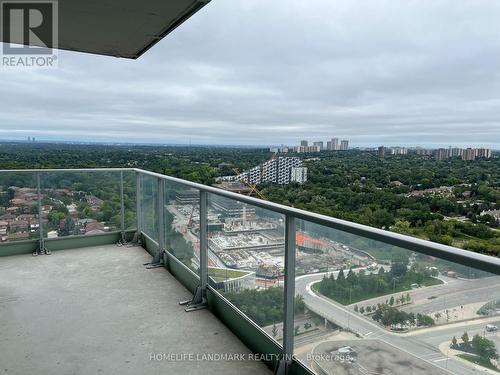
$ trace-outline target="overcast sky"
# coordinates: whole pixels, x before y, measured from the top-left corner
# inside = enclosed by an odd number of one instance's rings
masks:
[[[58,68],[54,70],[0,69],[0,139],[24,139],[29,136],[47,140],[114,141],[208,144],[296,144],[300,139],[319,140],[335,137],[348,138],[353,145],[464,145],[500,147],[500,1],[494,0],[250,0],[213,0],[210,4],[139,59],[134,61],[60,51]]]

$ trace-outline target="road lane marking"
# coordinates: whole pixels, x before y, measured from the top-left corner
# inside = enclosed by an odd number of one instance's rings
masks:
[[[440,358],[442,359],[438,359],[433,361],[434,363],[439,362],[445,361],[449,359],[447,358]]]

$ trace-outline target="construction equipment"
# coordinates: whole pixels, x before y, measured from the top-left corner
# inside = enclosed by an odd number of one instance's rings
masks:
[[[239,182],[240,181],[244,183],[251,188],[251,190],[248,195],[252,195],[253,191],[254,192],[258,195],[258,197],[264,200],[268,200],[267,199],[262,192],[259,191],[256,184],[253,184],[248,181],[248,179],[243,179],[239,178]],[[238,168],[233,168],[233,171],[236,173],[237,177],[241,175],[242,174]]]
[[[190,229],[194,226],[192,226],[193,222],[193,217],[195,210],[195,205],[193,204],[189,219],[187,224],[187,228]]]
[[[259,198],[263,199],[264,200],[268,200],[262,192],[258,189],[256,184],[252,184],[248,179],[243,179],[239,178],[239,182],[240,181],[244,183],[251,188],[251,190],[248,195],[252,195],[253,192],[255,192]],[[233,170],[237,175],[237,177],[241,175],[243,175],[242,174],[239,169],[235,167]],[[274,152],[270,160],[271,161],[276,159],[278,154],[278,152]]]

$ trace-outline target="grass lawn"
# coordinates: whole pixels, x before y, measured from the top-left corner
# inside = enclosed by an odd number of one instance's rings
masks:
[[[232,279],[244,276],[248,274],[248,272],[244,271],[233,270],[229,269],[209,268],[209,276],[217,282],[221,282],[226,280],[228,279]]]
[[[424,286],[430,286],[439,285],[443,284],[443,281],[439,279],[432,277],[428,277],[430,278],[426,278],[422,284]]]
[[[486,368],[500,373],[500,369],[496,367],[488,360],[483,359],[475,355],[469,354],[458,354],[457,356],[463,359],[468,361]]]
[[[351,296],[351,298],[336,298],[332,296],[325,296],[343,305],[348,305],[360,302],[374,298],[383,296],[388,295],[400,293],[406,293],[412,290],[411,285],[411,281],[406,283],[396,283],[395,289],[391,288],[392,289],[384,291],[377,293],[365,293],[359,296]],[[431,277],[426,277],[421,284],[421,285],[426,287],[430,286],[444,284],[441,280]],[[319,286],[320,282],[312,284],[312,288],[316,293],[321,294],[319,291]]]

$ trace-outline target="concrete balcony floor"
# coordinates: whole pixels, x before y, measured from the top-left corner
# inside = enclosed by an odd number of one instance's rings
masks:
[[[105,375],[148,374],[264,374],[271,373],[263,363],[254,361],[226,361],[150,360],[151,353],[159,353],[200,356],[206,353],[221,353],[250,354],[249,350],[208,310],[186,313],[177,302],[190,298],[191,294],[169,273],[163,268],[148,270],[141,264],[151,261],[151,256],[140,247],[125,248],[111,245],[97,247],[58,251],[49,256],[22,255],[0,258],[0,374],[101,374]]]

